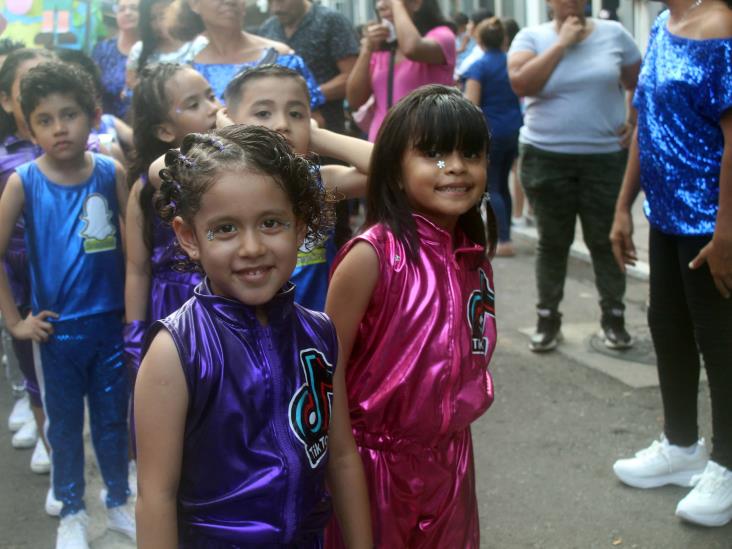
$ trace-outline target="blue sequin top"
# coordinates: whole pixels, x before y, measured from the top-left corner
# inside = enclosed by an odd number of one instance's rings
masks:
[[[638,113],[638,135],[640,159],[641,183],[646,196],[644,207],[647,218],[653,227],[667,234],[700,235],[713,233],[718,209],[720,166],[724,143],[720,122],[723,113],[732,107],[732,38],[701,40],[688,39],[671,34],[667,29],[668,15],[668,10],[658,17],[652,29],[634,100]]]
[[[228,64],[192,63],[193,68],[205,77],[211,86],[216,96],[223,100],[224,92],[228,84],[236,74],[247,68],[259,65],[268,55],[270,48],[263,50],[259,60],[237,64]],[[325,98],[312,74],[301,57],[293,54],[278,54],[274,63],[289,68],[301,74],[307,83],[310,96],[311,109],[316,109],[325,103]]]

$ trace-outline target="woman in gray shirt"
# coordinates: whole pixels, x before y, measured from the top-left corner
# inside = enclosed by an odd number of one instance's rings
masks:
[[[538,232],[536,276],[539,301],[537,305],[538,319],[536,332],[531,338],[530,349],[538,352],[554,349],[561,338],[561,317],[559,306],[562,298],[569,250],[574,238],[576,216],[580,217],[585,242],[591,254],[602,313],[602,326],[607,347],[618,349],[631,347],[632,339],[624,327],[625,277],[614,261],[608,237],[627,156],[627,147],[635,122],[635,113],[630,103],[637,82],[641,55],[631,36],[619,23],[583,17],[587,0],[547,0],[553,14],[553,21],[521,30],[509,49],[508,66],[511,84],[517,95],[526,97],[524,123],[519,136],[521,179],[536,216]]]

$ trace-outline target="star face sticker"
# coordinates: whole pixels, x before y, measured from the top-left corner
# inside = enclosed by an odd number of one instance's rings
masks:
[[[438,160],[436,166],[440,169],[444,169],[446,166],[446,164],[444,160]]]

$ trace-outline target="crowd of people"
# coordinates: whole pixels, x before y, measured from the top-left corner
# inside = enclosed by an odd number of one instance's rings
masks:
[[[496,300],[491,259],[515,255],[510,233],[526,194],[539,233],[536,252],[537,326],[528,348],[548,352],[560,345],[563,289],[577,216],[593,260],[605,346],[622,351],[635,343],[624,322],[625,266],[636,262],[630,207],[642,189],[651,230],[649,323],[657,359],[665,423],[662,438],[612,468],[620,481],[640,489],[672,484],[694,487],[675,509],[681,519],[712,527],[732,522],[732,10],[730,0],[670,0],[654,25],[645,58],[621,23],[586,17],[587,0],[547,0],[552,20],[526,29],[483,10],[446,17],[435,0],[375,0],[376,20],[356,30],[344,16],[311,0],[269,0],[270,17],[255,31],[246,26],[244,0],[117,0],[114,36],[98,43],[89,57],[81,51],[39,49],[0,39],[0,307],[4,327],[3,350],[18,397],[8,421],[16,448],[33,448],[30,469],[51,476],[44,511],[59,518],[56,549],[88,548],[83,435],[85,397],[109,526],[147,548],[257,546],[338,547],[479,547],[480,537],[470,424],[487,411],[495,395],[489,364],[496,345]],[[696,409],[701,357],[707,370],[712,404],[712,445],[699,438]],[[350,239],[353,208],[363,207],[363,224]]]

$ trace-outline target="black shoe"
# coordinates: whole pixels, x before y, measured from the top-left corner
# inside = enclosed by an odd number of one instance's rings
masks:
[[[610,312],[608,313],[603,313],[601,324],[604,335],[604,343],[607,348],[619,350],[632,348],[634,342],[632,337],[625,328],[624,321],[624,317],[622,313],[616,313]]]
[[[539,313],[536,331],[531,337],[529,345],[530,350],[536,352],[543,352],[553,350],[563,338],[561,331],[561,313],[550,311],[546,313],[543,311]]]

